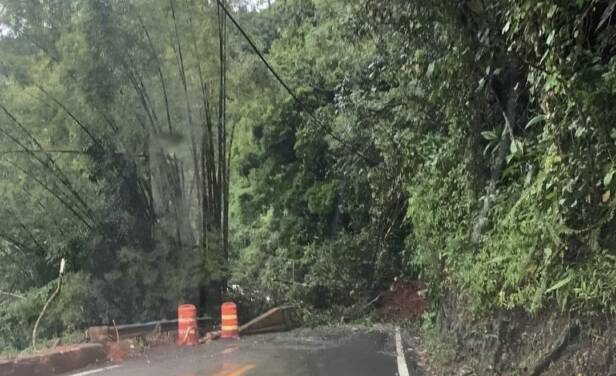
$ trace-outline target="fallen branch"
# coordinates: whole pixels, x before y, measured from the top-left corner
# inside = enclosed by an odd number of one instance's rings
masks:
[[[199,339],[199,343],[201,344],[205,344],[211,342],[211,341],[219,339],[221,335],[221,332],[219,331],[213,331],[206,333],[206,334],[203,338]]]
[[[382,294],[378,294],[376,297],[364,305],[362,308],[364,310],[368,308],[372,305],[374,304],[382,298]]]
[[[35,323],[32,334],[32,346],[33,350],[36,350],[36,339],[38,327],[42,318],[47,310],[52,301],[58,296],[61,290],[62,284],[65,265],[65,260],[63,257],[61,260],[58,280],[58,284],[56,289],[47,301],[44,306]]]

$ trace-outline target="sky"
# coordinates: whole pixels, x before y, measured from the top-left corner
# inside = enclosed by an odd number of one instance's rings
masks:
[[[267,8],[269,2],[273,3],[276,1],[274,0],[270,0],[268,3],[268,0],[240,0],[237,2],[242,2],[248,6],[250,8],[256,10],[261,10]],[[3,37],[9,34],[10,30],[7,26],[1,23],[0,24],[0,37]]]
[[[265,9],[268,5],[268,0],[243,0],[243,2],[247,4],[249,8],[258,10]],[[275,0],[272,0],[269,2],[274,3]]]

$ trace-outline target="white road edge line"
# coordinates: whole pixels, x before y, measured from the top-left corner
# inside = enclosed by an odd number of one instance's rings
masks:
[[[399,327],[396,327],[395,336],[397,355],[397,362],[398,372],[399,376],[409,376],[409,372],[405,358],[404,351],[402,344],[402,340]]]
[[[105,367],[98,369],[91,370],[73,374],[69,375],[71,376],[83,376],[90,375],[101,372],[110,370],[115,369],[120,367],[120,365],[114,365],[106,367]]]

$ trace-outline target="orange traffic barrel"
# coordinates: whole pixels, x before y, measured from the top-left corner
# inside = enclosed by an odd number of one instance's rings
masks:
[[[237,313],[237,307],[235,303],[227,302],[222,304],[221,309],[221,338],[239,338],[239,329]]]
[[[177,344],[180,346],[195,346],[198,342],[197,310],[194,305],[188,304],[178,306],[178,333]]]

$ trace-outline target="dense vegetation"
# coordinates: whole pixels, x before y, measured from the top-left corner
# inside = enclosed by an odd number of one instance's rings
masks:
[[[56,282],[59,258],[66,257],[70,267],[64,290],[43,325],[47,336],[93,323],[135,321],[172,315],[176,304],[187,299],[212,310],[229,282],[241,286],[245,298],[298,303],[311,310],[339,313],[349,307],[362,307],[396,277],[423,278],[435,303],[449,292],[462,295],[474,312],[521,308],[533,313],[552,306],[584,313],[616,311],[616,229],[614,191],[616,139],[616,1],[601,0],[553,1],[411,0],[280,0],[257,12],[238,5],[228,6],[294,94],[295,99],[270,73],[248,43],[214,2],[193,0],[113,1],[2,0],[0,52],[0,160],[2,203],[0,207],[0,347],[25,346],[34,320]]]

